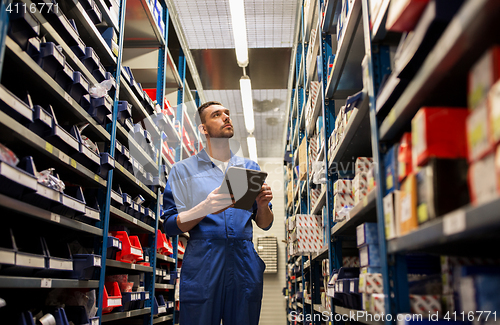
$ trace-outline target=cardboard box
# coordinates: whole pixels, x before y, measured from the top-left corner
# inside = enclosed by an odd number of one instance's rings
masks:
[[[382,274],[380,273],[362,273],[364,274],[360,274],[359,281],[359,288],[358,288],[360,293],[374,294],[375,293],[383,293],[383,285]]]
[[[498,196],[499,180],[499,174],[496,170],[495,161],[495,155],[493,153],[470,165],[468,175],[468,179],[471,202],[475,205],[479,205],[486,202],[490,201]],[[496,156],[500,158],[499,153],[497,148]],[[493,176],[497,174],[497,178]]]
[[[500,80],[493,85],[493,86],[488,94],[487,106],[488,110],[489,131],[490,141],[495,145],[500,142]]]
[[[352,196],[352,194],[348,193],[346,194],[338,194],[334,195],[334,221],[337,222],[341,221],[345,219],[345,215],[340,215],[339,212],[340,212],[347,206],[353,206],[354,204],[354,200]]]
[[[383,294],[372,294],[371,297],[371,312],[375,314],[380,314],[385,313],[385,295]]]
[[[410,307],[411,313],[416,314],[426,315],[439,313],[440,315],[442,310],[441,305],[441,296],[437,295],[416,295],[410,294]]]
[[[417,181],[417,214],[419,224],[432,220],[445,214],[461,207],[469,203],[469,192],[466,178],[468,167],[466,159],[443,159],[431,158],[426,166],[422,168],[416,175]]]
[[[397,144],[390,148],[384,157],[384,161],[386,180],[386,195],[394,191],[399,189],[398,161],[399,149],[399,145]]]
[[[417,191],[416,176],[412,172],[401,185],[400,207],[401,211],[400,217],[398,222],[399,224],[399,228],[398,232],[400,236],[402,236],[417,228],[418,227],[417,210]]]
[[[355,175],[357,175],[364,172],[364,173],[368,172],[371,167],[373,163],[373,158],[367,157],[358,157],[355,162]]]
[[[381,265],[380,254],[379,246],[377,245],[369,244],[371,245],[366,245],[359,248],[360,262],[360,266],[363,267],[367,266],[376,267],[380,267]]]
[[[322,224],[321,216],[317,215],[316,215],[299,214],[295,216],[295,221],[296,227],[310,227],[321,228]]]
[[[462,310],[466,313],[480,311],[496,311],[500,310],[500,295],[497,293],[500,292],[500,276],[497,274],[476,274],[478,275],[464,277],[460,279],[460,298]]]
[[[299,147],[299,180],[305,180],[307,176],[307,138],[303,138],[301,143]]]
[[[359,267],[360,263],[359,260],[359,256],[346,256],[342,258],[343,263],[343,267]]]
[[[403,135],[400,141],[398,149],[398,161],[397,165],[398,171],[398,179],[400,183],[405,179],[407,175],[413,171],[412,164],[412,154],[411,133],[406,131]]]
[[[348,179],[338,179],[334,184],[334,195],[339,194],[351,194],[352,192],[352,180]]]
[[[355,178],[354,178],[352,183],[352,187],[354,198],[354,204],[358,204],[368,193],[368,176],[367,172],[361,172],[358,174],[356,174]]]
[[[468,160],[471,162],[476,161],[482,158],[493,150],[493,141],[491,136],[490,125],[491,125],[488,121],[488,115],[487,102],[483,101],[471,112],[467,118],[466,124],[467,136]]]
[[[399,229],[397,222],[400,215],[400,191],[395,191],[385,196],[383,200],[384,210],[385,234],[387,240],[389,240],[398,237],[397,229]]]
[[[412,120],[412,150],[413,170],[418,166],[424,166],[430,157],[455,159],[467,157],[466,132],[466,119],[468,114],[467,110],[459,108],[424,107],[420,109]]]
[[[474,109],[486,99],[488,93],[496,81],[498,81],[500,77],[500,46],[494,46],[487,51],[475,64],[469,72],[468,85],[468,105],[470,109]]]
[[[391,31],[400,32],[407,32],[412,31],[415,27],[429,0],[393,0],[390,5],[386,22],[386,29]]]
[[[367,266],[369,267],[364,267],[360,268],[360,275],[361,273],[366,274],[371,274],[380,273],[382,272],[382,268],[380,267],[373,267]]]
[[[378,245],[378,232],[377,223],[370,223],[366,222],[356,227],[356,231],[357,245],[358,248],[364,245],[370,244]]]

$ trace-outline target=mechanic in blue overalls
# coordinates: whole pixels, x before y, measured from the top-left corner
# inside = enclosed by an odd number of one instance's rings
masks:
[[[261,229],[268,230],[271,226],[274,218],[271,205],[272,193],[270,186],[265,183],[250,210],[232,208],[233,201],[229,194],[217,194],[226,169],[232,166],[261,170],[256,162],[235,155],[230,151],[229,140],[235,134],[228,109],[218,102],[208,102],[197,108],[200,119],[199,131],[206,137],[207,147],[194,156],[176,163],[169,174],[164,196],[164,226],[167,237],[174,236],[189,231],[190,236],[183,261],[180,283],[180,325],[221,325],[221,319],[224,325],[253,325],[259,323],[263,285],[263,274],[265,265],[256,252],[252,240],[252,219]]]

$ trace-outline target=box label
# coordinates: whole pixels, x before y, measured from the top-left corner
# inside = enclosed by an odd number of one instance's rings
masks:
[[[52,279],[48,278],[44,278],[42,279],[41,280],[41,288],[51,288],[52,286]]]
[[[446,235],[450,235],[464,231],[466,228],[466,220],[465,211],[463,210],[459,210],[454,212],[453,212],[443,218],[443,234]]]

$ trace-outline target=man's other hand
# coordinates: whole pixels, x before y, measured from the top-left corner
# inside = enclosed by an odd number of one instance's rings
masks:
[[[233,206],[233,202],[232,195],[228,194],[218,194],[220,187],[218,187],[210,193],[207,197],[204,202],[204,208],[208,212],[205,214],[216,214],[220,213]]]

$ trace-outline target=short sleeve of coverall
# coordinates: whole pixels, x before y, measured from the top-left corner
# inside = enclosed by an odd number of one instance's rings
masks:
[[[182,232],[177,225],[177,219],[178,213],[186,210],[186,203],[185,201],[187,197],[185,194],[186,188],[183,184],[182,179],[179,174],[175,165],[169,174],[169,175],[163,196],[164,228],[167,237],[175,236],[182,233]]]
[[[253,212],[251,218],[255,221],[257,210],[257,202],[254,202],[253,206],[252,207]],[[260,171],[261,170],[259,165],[255,163],[255,164],[252,165],[251,168],[252,169]],[[269,226],[265,228],[262,229],[265,231],[266,231],[270,229],[272,227],[274,220],[273,220]],[[272,212],[272,204],[273,203],[269,202],[269,206]]]

